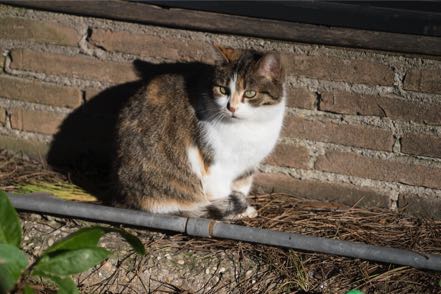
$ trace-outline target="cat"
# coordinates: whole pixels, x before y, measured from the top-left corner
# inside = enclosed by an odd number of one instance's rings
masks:
[[[149,212],[218,219],[238,219],[257,216],[256,209],[248,204],[247,197],[251,188],[255,168],[272,150],[277,142],[282,125],[285,107],[285,77],[280,55],[274,52],[262,53],[251,50],[241,50],[217,47],[223,61],[209,67],[208,71],[192,72],[189,79],[178,73],[156,75],[135,95],[130,98],[120,113],[116,130],[116,156],[113,167],[113,179],[116,196],[114,205],[144,210]]]

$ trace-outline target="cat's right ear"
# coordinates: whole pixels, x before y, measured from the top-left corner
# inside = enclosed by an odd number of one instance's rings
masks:
[[[259,60],[258,65],[257,73],[261,76],[265,77],[271,80],[278,79],[280,79],[283,75],[283,70],[280,55],[272,52],[273,53],[268,53],[266,54]]]
[[[213,44],[213,46],[216,50],[224,62],[231,63],[239,59],[241,55],[241,50],[237,49],[230,48],[226,47],[218,46],[220,45]]]

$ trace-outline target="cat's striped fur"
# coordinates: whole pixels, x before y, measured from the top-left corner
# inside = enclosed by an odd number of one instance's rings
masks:
[[[270,153],[276,143],[282,124],[285,100],[284,95],[284,74],[279,56],[274,53],[263,54],[252,51],[241,51],[219,48],[225,60],[222,64],[208,68],[207,72],[194,72],[187,76],[176,74],[159,75],[147,83],[135,96],[131,97],[119,118],[116,142],[117,157],[113,169],[117,205],[141,209],[152,212],[221,219],[228,218],[252,217],[256,215],[254,208],[249,207],[246,197],[251,187],[253,171],[262,159]]]

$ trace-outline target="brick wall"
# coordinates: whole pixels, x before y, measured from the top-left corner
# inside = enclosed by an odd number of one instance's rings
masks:
[[[105,129],[123,99],[129,95],[138,84],[132,61],[139,59],[155,64],[163,62],[190,61],[214,62],[211,42],[232,47],[280,51],[285,55],[288,78],[288,107],[283,135],[274,153],[262,166],[256,181],[260,190],[287,192],[311,198],[339,201],[351,205],[388,207],[420,214],[441,217],[441,64],[439,57],[402,55],[394,53],[329,47],[171,29],[22,9],[0,5],[0,147],[24,150],[31,154],[45,155],[54,136],[59,145],[64,145],[66,152],[60,156],[68,158],[68,153],[84,147],[107,146],[112,131]]]

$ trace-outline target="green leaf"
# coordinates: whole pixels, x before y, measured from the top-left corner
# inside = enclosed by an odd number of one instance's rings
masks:
[[[57,284],[58,288],[57,294],[79,294],[79,291],[74,282],[70,277],[63,278],[52,276],[54,277],[50,277],[51,280]]]
[[[11,203],[6,193],[0,190],[0,243],[5,243],[14,245],[19,248],[21,241],[21,227],[18,215],[15,209]]]
[[[26,284],[23,290],[23,294],[34,294],[34,292],[33,288],[32,288],[27,284]]]
[[[34,267],[32,274],[49,277],[58,276],[65,277],[74,274],[80,273],[98,264],[110,255],[110,251],[99,247],[95,247],[93,248],[89,248],[63,251],[52,254],[44,255],[37,263]]]
[[[141,255],[145,255],[145,249],[141,241],[135,236],[121,229],[113,228],[109,228],[96,226],[94,227],[84,228],[79,230],[68,236],[64,239],[55,243],[44,252],[43,255],[63,250],[83,249],[86,248],[96,247],[99,241],[102,236],[108,233],[114,232],[120,234],[131,246],[135,251],[137,253]]]
[[[0,244],[6,244],[8,243],[4,232],[1,228],[0,226]]]
[[[5,293],[9,290],[12,289],[19,278],[21,273],[26,267],[28,262],[26,256],[21,250],[14,246],[9,244],[0,244],[0,293]]]
[[[105,234],[105,232],[102,227],[95,226],[97,227],[90,227],[81,229],[69,235],[65,238],[55,243],[50,247],[43,252],[43,255],[58,251],[65,250],[74,250],[79,249],[92,248],[96,247],[98,243],[100,238]]]

